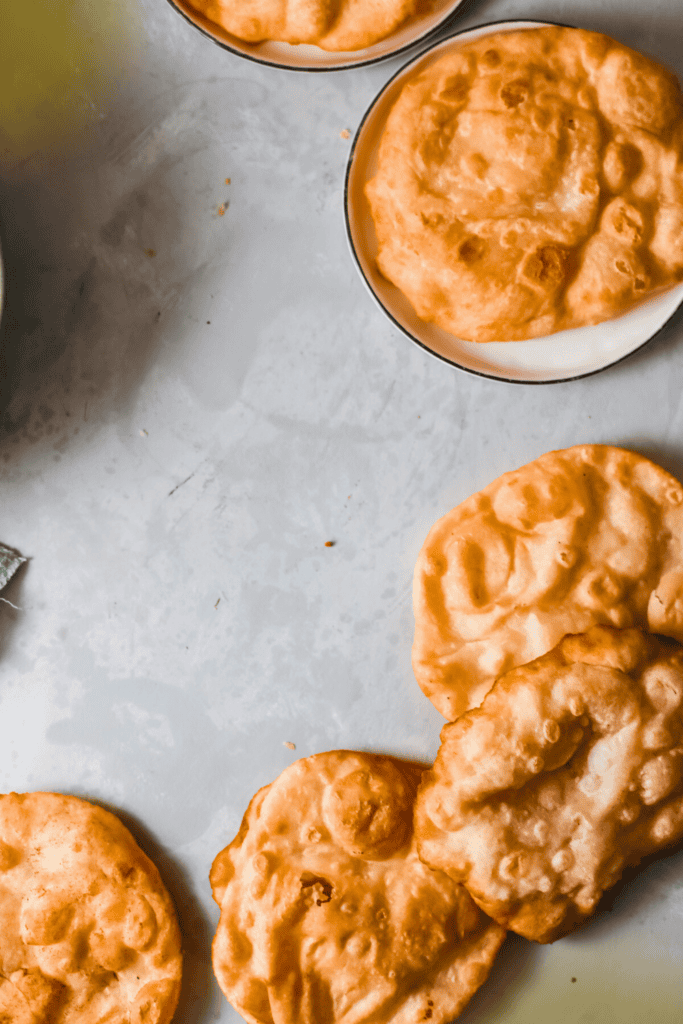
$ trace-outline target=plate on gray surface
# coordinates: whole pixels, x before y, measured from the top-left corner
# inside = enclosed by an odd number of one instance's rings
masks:
[[[200,13],[186,0],[168,0],[172,7],[194,26],[230,52],[265,65],[281,69],[300,71],[335,71],[374,64],[400,55],[427,41],[445,26],[461,7],[469,7],[468,0],[436,0],[431,4],[422,4],[422,11],[407,21],[384,39],[362,50],[342,52],[328,52],[316,46],[303,44],[295,45],[283,42],[270,41],[254,44],[240,39]]]
[[[656,295],[619,318],[526,341],[477,343],[465,341],[419,318],[405,295],[382,275],[377,266],[377,240],[368,202],[365,195],[365,185],[376,174],[379,146],[388,116],[407,81],[462,44],[494,32],[506,32],[558,23],[532,21],[502,21],[459,32],[436,44],[406,64],[382,89],[366,112],[357,131],[348,162],[344,197],[347,235],[354,261],[371,295],[385,314],[404,335],[431,354],[457,368],[475,374],[511,383],[556,383],[591,375],[614,365],[652,340],[668,323],[683,303],[683,284]]]

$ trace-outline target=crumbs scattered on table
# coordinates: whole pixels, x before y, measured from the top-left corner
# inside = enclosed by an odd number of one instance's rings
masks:
[[[326,547],[330,547],[334,546],[336,542],[332,540],[327,540],[329,541],[326,541],[324,546]]]
[[[283,741],[283,745],[288,749],[291,750],[295,750],[296,748],[296,744],[290,741]]]
[[[143,251],[147,257],[152,258],[156,256],[156,250],[155,250],[151,248],[147,248]]]
[[[347,129],[343,129],[340,133],[340,138],[341,138],[345,140],[350,138],[350,131]]]

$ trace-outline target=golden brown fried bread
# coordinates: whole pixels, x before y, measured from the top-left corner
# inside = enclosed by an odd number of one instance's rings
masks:
[[[210,881],[222,914],[213,945],[213,967],[225,996],[250,1024],[408,1024],[429,1019],[432,1024],[453,1020],[487,976],[505,931],[482,914],[463,888],[442,873],[426,868],[417,857],[412,828],[412,808],[421,770],[388,757],[336,750],[296,761],[272,784],[259,791],[250,804],[236,839],[215,858]]]
[[[107,811],[78,798],[49,793],[0,795],[0,1021],[10,1024],[169,1024],[179,996],[181,969],[180,936],[173,906],[156,869],[118,819]]]
[[[464,884],[479,905],[504,926],[541,943],[555,940],[589,916],[605,890],[619,878],[624,867],[683,837],[683,651],[675,641],[663,641],[641,632],[598,626],[584,634],[566,637],[550,653],[501,677],[480,706],[442,729],[442,744],[432,771],[424,775],[416,806],[416,830],[422,859]]]
[[[464,339],[479,342],[527,339],[615,317],[657,290],[669,287],[683,277],[683,101],[676,77],[658,64],[602,35],[581,30],[549,27],[491,35],[460,46],[406,84],[388,119],[380,147],[378,172],[366,189],[378,240],[378,265],[383,275],[404,292],[420,317]]]
[[[388,36],[416,11],[418,0],[192,0],[191,7],[238,38],[250,43],[256,43],[270,40],[298,44],[302,43],[313,44],[327,51],[352,51],[365,48]]]
[[[481,701],[499,674],[548,652],[565,634],[585,631],[595,624],[639,627],[683,640],[683,487],[663,469],[635,453],[604,445],[583,445],[547,454],[518,470],[507,473],[451,511],[432,527],[418,558],[414,580],[415,637],[412,663],[420,687],[447,719],[452,720]]]

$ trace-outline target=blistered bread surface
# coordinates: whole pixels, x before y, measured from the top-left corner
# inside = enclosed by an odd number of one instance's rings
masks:
[[[112,814],[75,797],[46,793],[0,795],[0,1021],[16,1024],[170,1024],[179,994],[181,973],[180,935],[173,906],[156,869],[121,822]]]
[[[213,946],[213,966],[221,988],[236,1010],[251,1024],[410,1024],[423,1020],[439,1024],[453,1020],[486,977],[505,932],[478,909],[463,888],[443,873],[426,868],[417,857],[412,824],[413,803],[421,771],[387,757],[338,750],[299,760],[253,798],[236,839],[218,855],[211,870],[211,884],[222,913]]]
[[[532,663],[513,670],[500,678],[481,705],[443,728],[441,746],[432,771],[424,775],[415,811],[420,853],[425,861],[466,885],[476,902],[500,923],[529,938],[546,942],[566,933],[591,914],[604,891],[619,878],[624,868],[683,837],[683,650],[673,641],[664,642],[638,630],[617,630],[599,625],[585,634],[566,637],[553,651]]]
[[[329,51],[353,51],[365,48],[387,37],[417,10],[418,0],[192,0],[191,7],[241,40],[251,43],[257,43],[269,40],[298,44],[312,44]]]
[[[683,103],[675,75],[644,56],[600,34],[574,29],[550,27],[490,35],[458,47],[406,84],[391,112],[381,141],[377,174],[366,189],[378,240],[378,267],[406,295],[420,317],[463,339],[479,342],[527,339],[616,317],[658,290],[670,287],[683,278]]]
[[[596,624],[641,628],[683,640],[683,487],[663,469],[635,453],[604,445],[584,445],[549,453],[516,471],[507,473],[441,518],[429,533],[417,561],[414,580],[415,637],[412,664],[420,687],[449,721],[480,703],[496,677],[549,651],[565,634],[583,632]]]

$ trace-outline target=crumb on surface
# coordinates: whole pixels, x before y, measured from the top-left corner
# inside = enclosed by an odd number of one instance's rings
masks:
[[[296,748],[296,744],[290,741],[283,741],[284,746],[288,749],[291,750],[295,750]]]
[[[220,602],[221,598],[219,597],[214,605],[214,609],[218,609],[217,608]]]
[[[578,980],[577,979],[576,977],[572,977],[571,980],[572,983],[574,983]]]
[[[340,138],[345,139],[345,140],[350,138],[350,131],[347,129],[343,129],[340,133]]]
[[[231,184],[231,179],[230,177],[226,177],[225,180],[225,184]]]
[[[222,202],[218,207],[217,212],[219,216],[223,216],[224,215],[229,204],[226,202]]]
[[[151,248],[147,248],[143,251],[147,257],[152,258],[156,256],[156,250],[155,250]]]
[[[331,547],[334,546],[335,542],[336,541],[329,540],[325,542],[325,546],[327,547]]]
[[[139,434],[141,437],[145,437],[149,436],[148,431],[144,428],[139,430]]]

